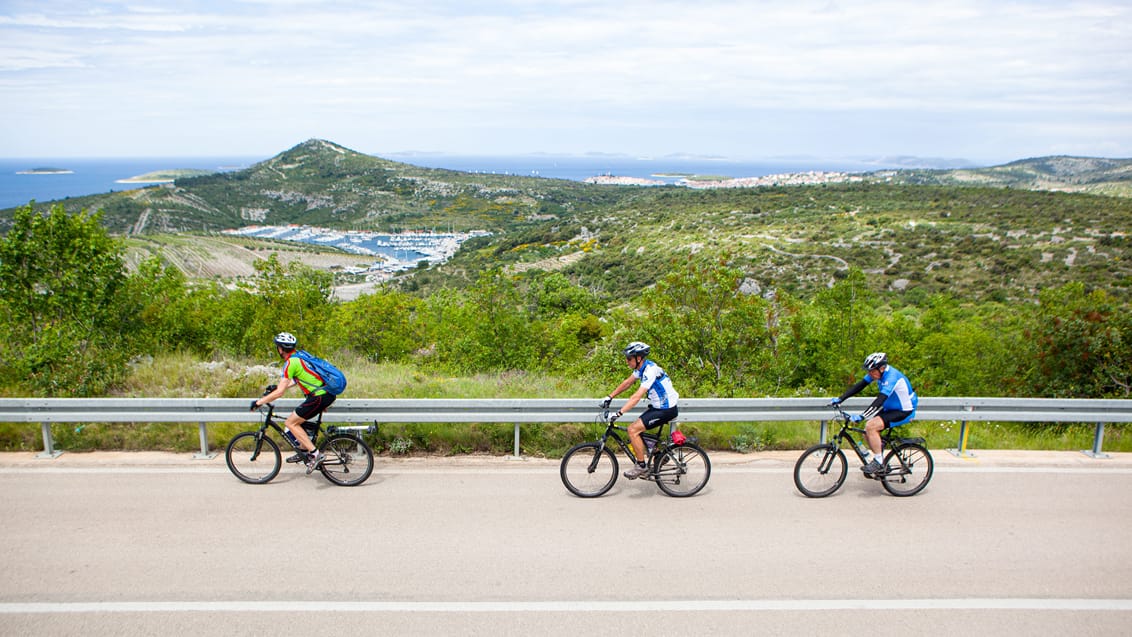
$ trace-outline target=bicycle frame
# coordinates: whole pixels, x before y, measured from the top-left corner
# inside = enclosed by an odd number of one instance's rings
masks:
[[[842,421],[841,429],[831,438],[831,443],[840,448],[842,441],[848,441],[849,445],[863,467],[868,462],[860,449],[862,443],[867,443],[866,433],[865,429],[851,426],[851,420],[849,414],[842,409],[840,405],[834,405]],[[894,453],[899,445],[907,442],[924,444],[924,438],[906,438],[895,435],[895,428],[890,427],[883,430],[881,434],[882,456],[886,449]],[[901,454],[893,453],[900,463],[900,471],[890,472],[884,477],[908,474],[910,470]],[[853,433],[861,434],[860,440],[854,437]],[[827,461],[832,462],[832,457]]]
[[[323,412],[319,412],[314,420],[306,420],[302,425],[307,431],[312,443],[317,446],[316,437],[324,434],[328,436],[338,433],[345,433],[360,439],[361,433],[375,434],[379,431],[376,420],[372,425],[330,425],[323,429],[322,424]],[[275,430],[282,438],[286,439],[284,432],[286,428],[275,421],[274,404],[270,403],[260,407],[261,411],[265,406],[267,410],[264,415],[264,421],[257,432],[257,440],[261,438],[269,428]],[[258,457],[259,448],[251,459]],[[313,432],[309,429],[307,425],[313,425]],[[293,445],[291,446],[297,450],[300,448]]]
[[[261,440],[269,428],[274,430],[282,439],[287,440],[287,438],[284,434],[285,426],[279,424],[275,421],[274,404],[270,404],[265,405],[266,409],[264,413],[264,421],[257,431],[256,436],[257,443]],[[314,421],[307,421],[303,424],[309,423],[314,425],[314,435],[308,433],[313,445],[316,438],[322,431],[322,413],[320,412]],[[261,449],[258,443],[255,451],[251,458],[253,461],[258,458],[259,453]],[[291,445],[296,450],[301,450],[301,447],[297,445]]]
[[[595,454],[589,469],[592,473],[595,469],[600,459],[601,452],[607,447],[607,441],[611,438],[617,442],[622,451],[633,464],[639,462],[628,438],[628,428],[609,421],[610,411],[606,410],[601,413],[600,418],[606,425],[606,429],[599,439],[600,444],[599,453]],[[641,479],[656,480],[658,476],[653,466],[656,458],[660,457],[669,447],[665,437],[661,435],[665,426],[661,426],[656,436],[657,440],[651,451],[645,444],[647,454],[645,461],[650,470],[648,474],[641,476]],[[671,433],[672,422],[666,423]],[[650,436],[655,435],[644,432],[642,436]],[[626,434],[625,439],[617,432],[622,432]]]

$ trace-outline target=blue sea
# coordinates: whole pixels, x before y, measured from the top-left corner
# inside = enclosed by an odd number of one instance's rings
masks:
[[[612,175],[676,181],[677,177],[656,177],[660,175],[690,174],[750,177],[815,170],[824,171],[864,172],[900,166],[852,160],[792,159],[756,161],[739,161],[676,157],[647,159],[609,155],[564,156],[548,155],[498,156],[470,156],[392,153],[380,157],[419,166],[473,172],[565,179],[579,181],[598,175]],[[225,171],[246,168],[268,157],[217,157],[183,158],[130,158],[84,159],[64,158],[0,159],[0,210],[25,205],[33,200],[41,203],[71,197],[135,189],[147,185],[117,181],[161,170],[180,169],[199,169]],[[65,174],[18,174],[36,168],[56,168],[72,171]]]
[[[40,203],[71,197],[136,189],[153,184],[135,183],[118,183],[118,181],[161,170],[178,169],[200,169],[220,171],[234,170],[248,167],[263,158],[119,158],[107,159],[85,158],[68,158],[0,159],[0,210],[25,205],[33,200]],[[62,174],[18,174],[21,172],[40,168],[64,169],[72,172]]]

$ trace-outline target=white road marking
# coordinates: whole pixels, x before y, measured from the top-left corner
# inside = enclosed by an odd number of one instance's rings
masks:
[[[950,598],[945,599],[873,599],[747,600],[639,600],[631,603],[599,600],[557,601],[462,601],[436,602],[258,601],[76,602],[0,603],[0,614],[55,614],[74,613],[225,612],[250,613],[303,612],[437,613],[530,613],[583,612],[594,613],[658,611],[663,612],[831,611],[836,610],[899,611],[915,610],[1038,611],[1099,612],[1103,611],[1132,612],[1132,599]]]

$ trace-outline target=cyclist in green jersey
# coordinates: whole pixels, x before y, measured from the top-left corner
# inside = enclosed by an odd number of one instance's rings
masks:
[[[323,456],[316,448],[302,425],[329,407],[337,397],[323,389],[322,379],[312,372],[299,356],[293,356],[297,350],[297,338],[288,332],[280,332],[274,339],[278,355],[284,360],[280,381],[274,391],[252,402],[251,410],[255,410],[283,396],[291,386],[298,385],[305,395],[305,399],[285,421],[285,426],[295,437],[306,456],[307,474],[313,472],[324,460]],[[287,461],[295,462],[305,459],[297,454]]]

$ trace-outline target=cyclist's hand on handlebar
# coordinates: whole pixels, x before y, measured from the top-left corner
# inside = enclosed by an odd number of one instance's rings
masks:
[[[605,409],[609,407],[612,401],[612,397],[608,396],[604,398],[600,404],[600,408]]]
[[[261,406],[258,404],[258,400],[253,399],[251,402],[249,411],[255,411]]]
[[[840,398],[837,397],[830,399],[829,406],[834,407],[840,405],[841,401]]]
[[[612,424],[623,415],[621,411],[618,411],[613,414],[610,415],[608,423]]]

